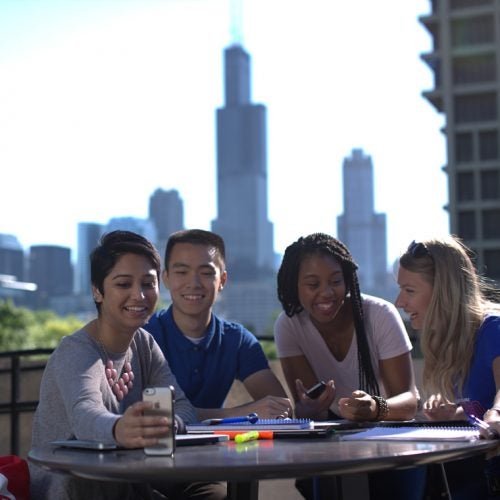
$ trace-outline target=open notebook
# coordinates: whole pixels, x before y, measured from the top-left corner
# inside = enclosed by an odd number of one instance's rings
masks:
[[[478,439],[480,435],[478,430],[473,427],[465,426],[461,427],[455,426],[419,426],[421,427],[410,426],[384,427],[373,427],[363,431],[350,433],[341,437],[342,440],[388,440],[411,441],[469,441]]]

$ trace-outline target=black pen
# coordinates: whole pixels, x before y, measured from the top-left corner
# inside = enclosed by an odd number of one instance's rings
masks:
[[[468,415],[468,419],[470,423],[471,423],[478,428],[484,430],[487,434],[489,439],[497,439],[500,437],[498,432],[489,425],[489,424],[473,415]]]

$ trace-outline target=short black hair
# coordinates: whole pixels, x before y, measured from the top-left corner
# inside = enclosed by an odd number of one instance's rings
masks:
[[[216,251],[216,253],[225,265],[225,246],[223,238],[217,234],[209,231],[198,229],[191,229],[187,230],[183,230],[172,233],[169,237],[166,247],[164,259],[164,267],[168,270],[169,259],[173,249],[176,244],[185,243],[208,246],[213,247]]]
[[[105,279],[121,256],[130,253],[144,256],[150,260],[156,272],[159,281],[160,278],[161,264],[160,255],[152,243],[141,235],[129,231],[117,230],[105,234],[100,238],[98,246],[90,253],[91,283],[101,294],[104,292],[103,285]],[[100,303],[95,302],[98,312],[100,308]]]
[[[358,347],[359,375],[360,388],[371,394],[380,394],[380,389],[373,368],[370,353],[370,348],[366,333],[361,295],[357,273],[358,267],[347,247],[340,241],[326,233],[315,233],[302,237],[287,247],[277,276],[277,289],[278,297],[287,316],[291,317],[295,314],[300,313],[303,309],[298,296],[298,279],[301,262],[307,256],[314,254],[320,254],[332,257],[340,264],[346,288],[346,294],[350,295],[354,323]]]

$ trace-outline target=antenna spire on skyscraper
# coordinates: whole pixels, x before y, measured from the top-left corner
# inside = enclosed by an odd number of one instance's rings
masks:
[[[230,0],[230,28],[231,44],[239,45],[243,46],[243,0]]]

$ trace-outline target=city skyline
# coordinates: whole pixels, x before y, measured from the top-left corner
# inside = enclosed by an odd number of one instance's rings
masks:
[[[0,233],[16,234],[24,248],[37,244],[69,245],[75,257],[78,222],[106,223],[111,218],[124,216],[147,217],[149,196],[158,188],[178,190],[185,207],[185,226],[209,229],[216,212],[215,113],[223,101],[223,50],[230,44],[228,0],[178,1],[83,2],[42,0],[41,5],[31,1],[1,3],[0,68],[5,76],[0,84],[0,104],[5,111],[0,120],[0,162],[9,174],[1,204]],[[305,2],[288,2],[286,19],[278,15],[285,2],[257,0],[244,4],[243,45],[252,58],[252,99],[268,108],[269,220],[275,227],[274,249],[279,253],[298,236],[321,230],[336,235],[336,217],[342,213],[341,162],[356,147],[372,157],[376,180],[375,209],[387,214],[388,262],[394,260],[405,244],[427,232],[447,232],[447,215],[441,208],[447,203],[446,178],[441,168],[445,163],[445,142],[440,130],[443,120],[420,94],[432,86],[432,75],[419,56],[430,47],[430,38],[416,17],[430,11],[429,1],[409,2],[383,1],[374,6],[369,1],[352,1],[349,6],[331,6],[329,2],[313,0],[302,13]]]

